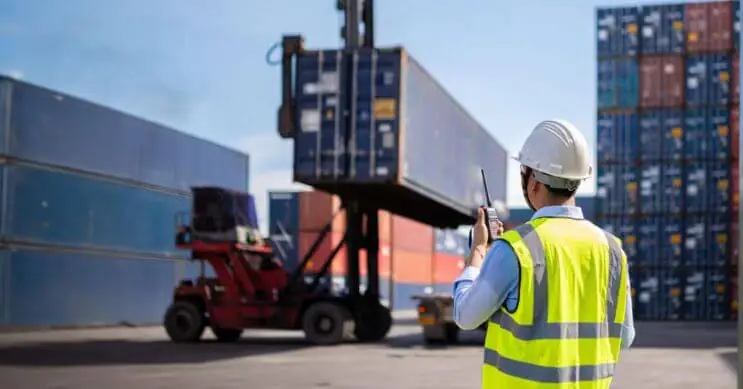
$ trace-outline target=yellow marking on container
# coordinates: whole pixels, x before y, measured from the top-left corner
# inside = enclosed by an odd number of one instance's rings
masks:
[[[373,109],[373,115],[375,119],[380,120],[392,120],[396,118],[396,113],[397,103],[395,99],[389,98],[378,98],[374,100]]]
[[[683,134],[683,130],[682,127],[676,127],[671,130],[671,135],[675,138],[681,138]]]

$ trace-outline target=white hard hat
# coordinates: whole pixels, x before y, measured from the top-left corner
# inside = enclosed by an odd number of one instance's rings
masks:
[[[536,172],[543,173],[541,181],[545,178],[553,182],[547,183],[558,187],[562,186],[557,181],[581,181],[590,177],[592,173],[592,168],[586,139],[580,131],[572,124],[563,120],[547,120],[538,123],[527,139],[518,155],[514,158],[522,165],[530,168]],[[549,178],[556,178],[559,180],[553,180]]]

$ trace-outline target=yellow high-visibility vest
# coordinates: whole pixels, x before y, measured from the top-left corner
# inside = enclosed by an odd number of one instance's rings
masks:
[[[497,310],[488,323],[482,379],[484,389],[609,389],[621,347],[621,328],[624,321],[626,305],[627,261],[620,242],[615,236],[596,227],[591,222],[565,218],[538,218],[503,234],[501,238],[510,244],[516,254],[520,265],[519,300],[515,310],[511,313],[504,307]]]

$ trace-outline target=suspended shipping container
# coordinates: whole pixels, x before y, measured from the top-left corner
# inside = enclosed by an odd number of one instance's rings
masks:
[[[190,186],[216,186],[239,190],[248,190],[249,159],[246,155],[142,119],[51,90],[23,82],[0,77],[0,130],[3,135],[0,139],[0,152],[7,157],[115,177],[160,187],[189,191]]]
[[[479,169],[485,168],[493,200],[505,200],[507,151],[470,115],[411,57],[401,49],[361,49],[353,53],[340,54],[338,50],[308,51],[298,55],[296,68],[297,132],[294,142],[295,180],[335,194],[363,195],[373,192],[375,205],[399,215],[440,227],[455,227],[472,222],[474,210],[485,201]],[[340,102],[350,98],[356,106],[355,128],[347,128],[343,115],[337,113]],[[346,90],[339,90],[348,73],[345,68],[350,59],[357,72],[355,96],[348,96]],[[465,158],[431,158],[432,155],[459,155]]]

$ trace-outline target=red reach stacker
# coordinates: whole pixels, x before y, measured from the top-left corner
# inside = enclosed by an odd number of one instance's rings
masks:
[[[194,342],[200,340],[207,326],[220,342],[238,341],[244,329],[256,328],[294,330],[303,330],[310,342],[322,345],[336,344],[346,340],[375,341],[384,339],[392,323],[390,311],[380,304],[377,295],[336,295],[320,285],[336,253],[341,249],[343,242],[336,247],[318,274],[306,275],[303,270],[331,228],[329,222],[296,270],[289,272],[275,255],[269,242],[258,233],[253,196],[217,188],[192,188],[193,204],[190,223],[179,223],[176,241],[177,248],[190,250],[192,260],[201,262],[201,274],[194,280],[183,280],[175,289],[172,302],[164,318],[164,326],[169,337],[176,342]],[[207,264],[213,269],[216,277],[205,277],[205,270]]]

